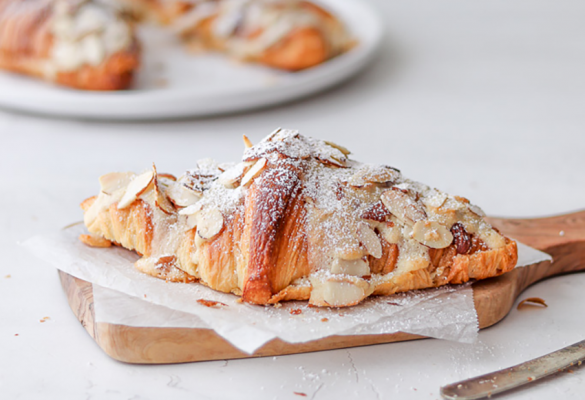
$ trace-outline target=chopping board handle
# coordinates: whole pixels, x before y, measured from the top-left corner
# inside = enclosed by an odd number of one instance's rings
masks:
[[[504,234],[525,244],[550,254],[553,258],[553,263],[546,261],[513,270],[498,277],[484,280],[474,283],[474,300],[478,314],[480,328],[491,326],[505,317],[513,306],[516,300],[527,287],[537,282],[557,275],[585,270],[585,210],[578,212],[551,217],[530,219],[517,219],[487,218],[490,223]]]
[[[488,221],[507,235],[530,246],[550,254],[554,257],[557,252],[568,246],[576,245],[577,248],[585,246],[585,210],[557,216],[541,218],[521,219],[488,218]]]

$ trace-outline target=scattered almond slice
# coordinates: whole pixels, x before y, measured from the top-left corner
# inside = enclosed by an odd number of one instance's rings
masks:
[[[154,185],[155,195],[155,206],[164,213],[168,215],[172,214],[175,210],[174,206],[166,196],[165,193],[165,188],[161,182],[161,180],[156,168],[156,166],[153,162]],[[162,179],[166,181],[166,178]]]
[[[203,204],[204,203],[199,202],[182,209],[182,210],[179,211],[179,214],[184,215],[193,215],[197,213],[202,210]]]
[[[453,234],[443,225],[435,221],[419,220],[414,225],[412,231],[413,238],[419,242],[429,247],[437,249],[448,247],[453,241]]]
[[[243,135],[243,139],[245,147],[248,148],[252,148],[253,146],[253,145],[249,138],[245,135]]]
[[[324,158],[317,158],[317,162],[318,161],[327,166],[332,167],[344,168],[345,166],[344,162],[335,158],[336,157],[330,157],[326,159]]]
[[[222,214],[217,208],[214,207],[201,210],[197,215],[197,234],[203,239],[211,239],[219,233],[223,227],[224,221]]]
[[[245,174],[242,179],[241,184],[243,186],[245,186],[250,182],[257,176],[259,175],[261,171],[265,168],[267,161],[265,158],[260,158]]]
[[[159,173],[158,176],[158,178],[167,179],[171,181],[176,181],[177,179],[174,175],[167,173]]]
[[[482,218],[486,216],[485,212],[478,206],[477,206],[473,204],[469,204],[469,210],[478,216]]]
[[[159,183],[155,185],[156,196],[155,203],[156,207],[166,214],[169,215],[173,214],[176,210],[173,204],[165,194],[161,188]]]
[[[370,226],[370,225],[364,222],[359,222],[357,231],[358,237],[361,243],[366,249],[369,254],[376,258],[382,258],[382,247],[378,236]]]
[[[101,176],[99,179],[101,190],[104,194],[111,195],[118,190],[127,187],[132,180],[135,176],[135,174],[131,172],[113,172]]]
[[[179,183],[176,183],[169,185],[165,191],[165,194],[172,203],[177,207],[187,207],[196,203],[201,199],[201,194],[195,191],[188,188],[183,184]]]
[[[245,163],[241,163],[227,170],[219,176],[218,181],[225,187],[229,189],[236,188],[241,180],[244,174],[244,169]]]
[[[83,243],[91,247],[102,248],[112,247],[112,242],[102,237],[86,234],[82,234],[79,236],[79,240]]]
[[[388,243],[393,244],[397,244],[402,238],[401,230],[399,226],[390,221],[391,222],[382,223],[378,225],[378,229],[379,229],[382,236]]]
[[[367,262],[360,258],[353,260],[346,260],[338,258],[335,258],[331,265],[331,272],[335,274],[341,274],[361,277],[362,276],[367,275],[371,273],[369,265]]]
[[[135,177],[129,184],[122,198],[118,203],[118,209],[123,209],[131,205],[140,195],[144,193],[154,180],[154,171],[151,170],[144,173]]]
[[[309,278],[312,286],[309,302],[312,305],[338,307],[355,305],[362,301],[366,297],[372,293],[373,287],[366,281],[357,277],[341,276],[322,277],[313,275]]]
[[[368,184],[384,184],[397,181],[400,177],[400,173],[396,170],[390,167],[384,166],[379,166],[375,167],[366,165],[361,168],[353,175],[349,178],[348,182],[351,186],[358,187],[362,187]]]
[[[406,192],[401,189],[395,187],[385,191],[381,196],[382,202],[391,213],[406,224],[412,226],[416,221],[426,219],[427,216],[421,204],[420,204]]]
[[[346,156],[350,154],[352,153],[346,148],[333,142],[329,141],[324,141],[326,144],[338,150]]]
[[[424,205],[428,207],[439,208],[445,203],[448,197],[446,194],[435,189],[432,189],[428,194],[421,199]]]
[[[201,211],[203,204],[202,202],[198,202],[179,211],[179,215],[186,215],[187,217],[186,226],[187,224],[187,230],[190,230],[197,226],[197,222],[198,214]]]
[[[531,297],[533,298],[528,298],[523,300],[518,304],[517,309],[519,310],[526,307],[539,305],[544,307],[544,308],[548,307],[548,306],[544,300],[540,298],[536,297]]]

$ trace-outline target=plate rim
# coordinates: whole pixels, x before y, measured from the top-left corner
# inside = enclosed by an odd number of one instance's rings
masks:
[[[323,91],[352,77],[366,66],[373,58],[380,46],[384,31],[382,21],[370,3],[366,4],[359,0],[319,0],[327,7],[333,10],[356,35],[359,42],[356,47],[315,67],[297,72],[274,85],[261,86],[231,92],[226,90],[209,93],[197,94],[191,89],[155,90],[157,89],[111,92],[89,92],[55,86],[48,82],[39,81],[39,93],[22,93],[17,90],[19,79],[34,80],[25,76],[10,76],[11,72],[1,71],[5,79],[14,80],[12,89],[0,91],[0,107],[47,116],[81,119],[123,121],[176,119],[194,117],[208,117],[235,113],[270,107],[300,99]],[[349,14],[345,8],[353,9],[363,19],[360,23],[365,26],[369,34],[356,31],[358,18],[348,18]],[[174,109],[166,101],[176,105]],[[150,108],[146,113],[142,107]],[[162,107],[153,107],[156,103]],[[109,105],[104,108],[106,101]]]

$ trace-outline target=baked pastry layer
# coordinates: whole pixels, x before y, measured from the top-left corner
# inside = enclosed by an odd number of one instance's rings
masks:
[[[219,291],[240,294],[245,302],[257,304],[270,304],[286,300],[308,300],[311,305],[344,307],[357,304],[370,295],[384,295],[496,276],[511,270],[517,262],[516,243],[497,232],[483,218],[483,212],[464,198],[446,194],[436,189],[407,179],[396,168],[359,163],[348,158],[349,151],[335,144],[305,137],[294,131],[279,129],[253,147],[247,139],[242,163],[234,164],[218,164],[210,160],[200,161],[197,166],[177,179],[170,175],[157,173],[156,168],[138,175],[131,173],[112,173],[100,177],[101,193],[83,202],[85,224],[91,233],[137,252],[143,256],[135,265],[141,271],[167,280],[186,282],[197,281]]]

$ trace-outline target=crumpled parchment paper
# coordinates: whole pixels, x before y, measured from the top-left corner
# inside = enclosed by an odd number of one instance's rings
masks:
[[[361,305],[341,309],[309,308],[306,302],[286,302],[280,307],[251,305],[237,302],[238,296],[218,292],[199,284],[170,283],[141,273],[132,266],[139,257],[134,253],[119,247],[103,248],[90,248],[78,241],[78,236],[86,231],[84,225],[76,225],[50,235],[36,236],[23,243],[26,248],[50,265],[76,277],[93,283],[96,321],[146,327],[187,327],[212,329],[239,349],[250,354],[272,339],[278,338],[291,343],[305,342],[335,335],[377,334],[403,332],[468,343],[477,339],[478,325],[471,284],[443,287],[393,295],[368,298]],[[519,243],[519,258],[518,267],[549,259],[548,255]],[[226,304],[210,307],[200,304],[196,300],[210,300]]]

